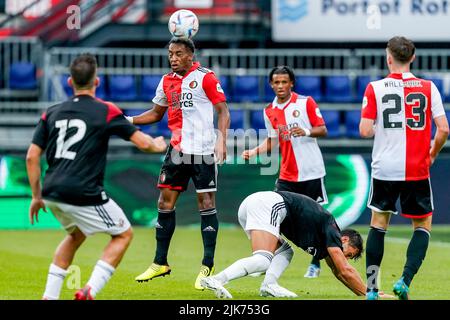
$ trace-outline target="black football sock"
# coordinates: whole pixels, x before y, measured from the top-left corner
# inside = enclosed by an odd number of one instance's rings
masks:
[[[155,258],[154,259],[154,263],[161,265],[168,265],[167,259],[168,251],[171,239],[175,229],[176,220],[175,215],[175,209],[171,210],[166,210],[158,209],[158,220],[155,227],[156,229],[156,242],[157,242]]]
[[[312,264],[318,267],[319,269],[320,267],[320,260],[315,257],[313,257],[311,261],[311,265]]]
[[[381,264],[384,252],[384,241],[386,230],[374,227],[371,227],[367,238],[366,251],[366,267],[367,285],[367,289],[370,290],[378,291],[378,286],[377,281],[379,269]]]
[[[409,286],[414,276],[418,271],[426,255],[427,250],[429,242],[430,235],[429,231],[423,228],[417,228],[414,232],[408,247],[406,256],[407,258],[402,275],[404,279],[405,285]]]
[[[204,254],[202,264],[211,268],[214,264],[214,256],[216,244],[217,235],[219,227],[216,208],[210,208],[208,209],[200,210],[201,220],[201,230],[204,249]]]

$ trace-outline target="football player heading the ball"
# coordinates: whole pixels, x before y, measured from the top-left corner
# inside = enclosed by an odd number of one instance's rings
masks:
[[[223,163],[226,158],[226,136],[230,123],[230,116],[226,102],[226,98],[218,80],[212,71],[201,66],[198,62],[194,62],[195,45],[190,39],[173,37],[169,44],[168,55],[172,71],[163,76],[157,88],[152,109],[129,119],[134,124],[150,124],[160,121],[166,112],[168,113],[168,126],[172,133],[170,145],[162,166],[158,183],[160,194],[158,202],[158,218],[156,226],[156,251],[153,262],[145,272],[136,277],[136,281],[140,282],[166,275],[171,273],[168,261],[169,244],[175,229],[175,205],[180,193],[186,190],[190,179],[192,179],[197,193],[197,201],[201,222],[201,230],[204,252],[202,263],[194,288],[201,290],[200,279],[213,273],[216,242],[219,226],[215,201],[215,194],[217,190],[217,163]],[[214,109],[218,113],[217,131],[214,127]]]

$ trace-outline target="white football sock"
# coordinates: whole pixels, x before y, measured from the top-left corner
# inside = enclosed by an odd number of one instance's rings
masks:
[[[67,270],[65,270],[52,263],[50,265],[47,280],[45,291],[42,299],[53,300],[58,300],[59,298],[61,289],[67,274]]]
[[[115,268],[107,263],[101,260],[99,260],[96,265],[87,284],[87,285],[91,287],[91,294],[94,298],[98,292],[104,287],[109,280],[113,274],[115,270]]]
[[[277,281],[288,266],[292,259],[294,253],[292,247],[285,240],[282,245],[277,249],[270,265],[266,272],[265,279],[264,277],[263,285],[271,284],[273,283],[277,283]]]
[[[246,276],[246,275],[257,272],[265,272],[269,266],[271,261],[273,257],[273,253],[269,251],[261,250],[256,250],[251,257],[244,258],[237,261],[215,276],[213,276],[223,284],[227,283],[229,281]]]

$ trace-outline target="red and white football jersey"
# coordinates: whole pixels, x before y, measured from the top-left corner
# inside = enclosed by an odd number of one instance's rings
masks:
[[[171,144],[175,149],[187,154],[205,155],[214,153],[216,137],[213,119],[214,113],[213,106],[218,103],[226,101],[226,98],[218,80],[212,71],[201,66],[197,61],[188,72],[183,76],[177,74],[172,72],[163,76],[156,90],[156,95],[152,101],[159,106],[168,106],[168,126],[172,133]]]
[[[318,107],[312,97],[307,97],[292,93],[291,99],[281,105],[277,104],[277,98],[275,98],[271,104],[265,108],[264,113],[265,124],[270,138],[279,137],[280,149],[282,160],[279,178],[286,181],[298,182],[311,180],[321,178],[325,176],[325,168],[321,152],[317,143],[317,139],[305,136],[299,137],[294,137],[290,135],[289,129],[296,127],[311,129],[313,127],[326,125]]]
[[[378,180],[400,181],[423,180],[429,177],[430,158],[429,154],[431,138],[432,119],[445,114],[440,93],[434,84],[430,81],[417,78],[410,72],[392,74],[381,80],[371,82],[366,89],[362,107],[362,118],[375,120],[376,125],[372,158],[372,176]]]

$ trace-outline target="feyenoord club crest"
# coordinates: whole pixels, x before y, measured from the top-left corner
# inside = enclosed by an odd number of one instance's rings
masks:
[[[300,111],[298,110],[294,110],[292,115],[294,115],[292,116],[296,118],[300,116]]]
[[[190,82],[189,86],[191,89],[195,89],[198,85],[198,84],[195,80]]]
[[[165,182],[166,177],[165,173],[161,173],[160,178],[160,182],[163,183]]]

